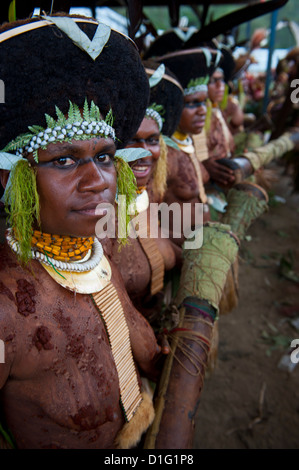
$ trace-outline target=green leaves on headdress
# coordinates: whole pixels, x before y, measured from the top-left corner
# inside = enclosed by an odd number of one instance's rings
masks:
[[[199,77],[195,79],[191,79],[188,84],[187,86],[187,90],[188,89],[192,87],[196,87],[202,85],[207,85],[209,81],[209,75],[208,75],[204,77]]]
[[[30,165],[26,159],[22,159],[14,165],[11,171],[10,178],[10,183],[6,189],[6,199],[10,205],[5,206],[8,214],[8,225],[12,228],[14,236],[18,241],[19,245],[19,251],[18,255],[22,263],[27,263],[31,257],[31,244],[32,230],[35,223],[39,223],[39,198],[37,190],[35,170]]]
[[[29,132],[21,135],[7,145],[3,150],[5,152],[15,152],[19,157],[26,151],[29,153],[33,152],[34,159],[38,163],[38,156],[37,151],[39,148],[44,149],[51,143],[63,142],[70,142],[73,140],[85,140],[93,138],[95,135],[105,138],[111,138],[116,141],[115,132],[112,126],[113,122],[112,109],[107,114],[104,121],[98,107],[92,100],[90,106],[85,98],[82,116],[80,108],[75,103],[69,102],[69,108],[67,118],[64,114],[57,106],[55,107],[57,119],[55,119],[46,113],[45,116],[47,127],[46,129],[38,125],[28,126]]]

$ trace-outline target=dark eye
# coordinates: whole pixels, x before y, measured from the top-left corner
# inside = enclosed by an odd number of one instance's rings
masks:
[[[138,141],[137,139],[130,139],[127,144],[128,145],[134,145],[139,142]]]
[[[108,164],[112,163],[113,159],[113,155],[106,154],[102,154],[100,155],[96,155],[94,158],[94,160],[96,164]]]
[[[69,167],[76,164],[73,158],[69,157],[60,157],[56,159],[55,159],[53,163],[56,167]]]
[[[146,142],[147,144],[152,146],[159,145],[159,138],[157,137],[151,137],[147,139],[146,138]]]
[[[192,108],[205,107],[206,105],[206,101],[189,101],[191,102],[187,102],[183,105],[188,108]]]

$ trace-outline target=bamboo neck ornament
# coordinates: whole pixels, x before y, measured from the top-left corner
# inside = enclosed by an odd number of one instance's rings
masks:
[[[82,294],[90,294],[97,309],[104,323],[107,333],[113,357],[118,374],[120,391],[120,401],[127,421],[130,421],[140,404],[142,399],[132,353],[129,331],[122,306],[117,291],[111,281],[111,268],[107,259],[103,256],[102,260],[96,268],[86,273],[76,273],[61,271],[62,277],[57,274],[51,266],[43,265],[52,278],[61,285],[66,288]]]
[[[164,285],[164,281],[165,267],[163,256],[162,256],[154,239],[149,237],[146,229],[144,227],[144,231],[139,232],[139,240],[141,245],[150,265],[151,271],[151,281],[150,290],[152,296],[163,290]]]
[[[121,404],[127,421],[131,420],[142,401],[142,399],[132,353],[129,332],[123,309],[116,290],[110,281],[101,291],[91,294],[93,301],[99,312],[101,317],[104,321],[118,375],[119,379],[120,397]]]

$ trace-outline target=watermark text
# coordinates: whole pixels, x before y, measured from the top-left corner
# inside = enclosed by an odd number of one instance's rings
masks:
[[[169,205],[165,203],[150,203],[147,211],[134,214],[134,211],[130,212],[130,220],[127,224],[126,198],[121,194],[118,199],[117,211],[114,205],[106,204],[99,204],[96,209],[96,214],[102,216],[97,222],[95,228],[95,234],[99,239],[110,238],[129,238],[133,239],[140,238],[183,238],[185,241],[185,248],[192,249],[196,249],[202,247],[203,209],[203,203],[185,203],[181,205],[177,203],[173,203]]]
[[[291,348],[295,348],[292,352],[290,356],[291,361],[293,364],[297,364],[299,361],[299,339],[293,339],[291,343]]]
[[[5,103],[5,85],[3,80],[0,80],[0,103]]]
[[[2,340],[0,340],[0,363],[5,363],[5,348],[4,341]]]

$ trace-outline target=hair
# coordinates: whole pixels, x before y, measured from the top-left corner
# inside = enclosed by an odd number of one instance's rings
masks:
[[[226,83],[233,79],[235,73],[239,72],[236,68],[236,63],[231,52],[230,51],[226,46],[221,46],[220,50],[222,54],[222,57],[220,61],[219,66],[223,71],[224,75],[224,79]]]
[[[175,75],[165,66],[165,72],[159,83],[150,88],[150,95],[149,106],[153,104],[162,105],[164,110],[163,119],[164,119],[163,123],[162,134],[166,135],[170,137],[175,131],[179,122],[183,107],[184,104],[183,91],[179,81]],[[153,73],[161,64],[152,60],[142,61],[149,79]]]
[[[212,75],[217,65],[215,61],[217,56],[217,51],[210,50],[211,54],[211,63],[207,65],[207,60],[202,48],[196,48],[192,49],[188,49],[167,54],[156,59],[160,62],[165,64],[176,76],[180,82],[183,88],[186,88],[191,80]]]
[[[54,25],[48,25],[12,37],[0,43],[0,62],[1,78],[5,84],[5,103],[0,105],[0,149],[4,148],[11,140],[28,131],[28,126],[37,125],[46,127],[45,112],[55,118],[55,105],[66,115],[69,108],[69,100],[83,108],[84,100],[93,101],[99,108],[104,119],[111,108],[114,119],[113,125],[117,138],[116,145],[120,148],[125,147],[126,143],[137,131],[146,109],[149,91],[148,80],[137,49],[133,42],[122,34],[112,30],[108,41],[99,56],[93,61],[86,52],[75,45],[69,37]],[[86,18],[85,21],[76,23],[92,40],[98,24]],[[5,24],[0,27],[0,32],[11,30],[21,25],[39,21],[35,18]],[[78,16],[64,15],[76,19]]]

